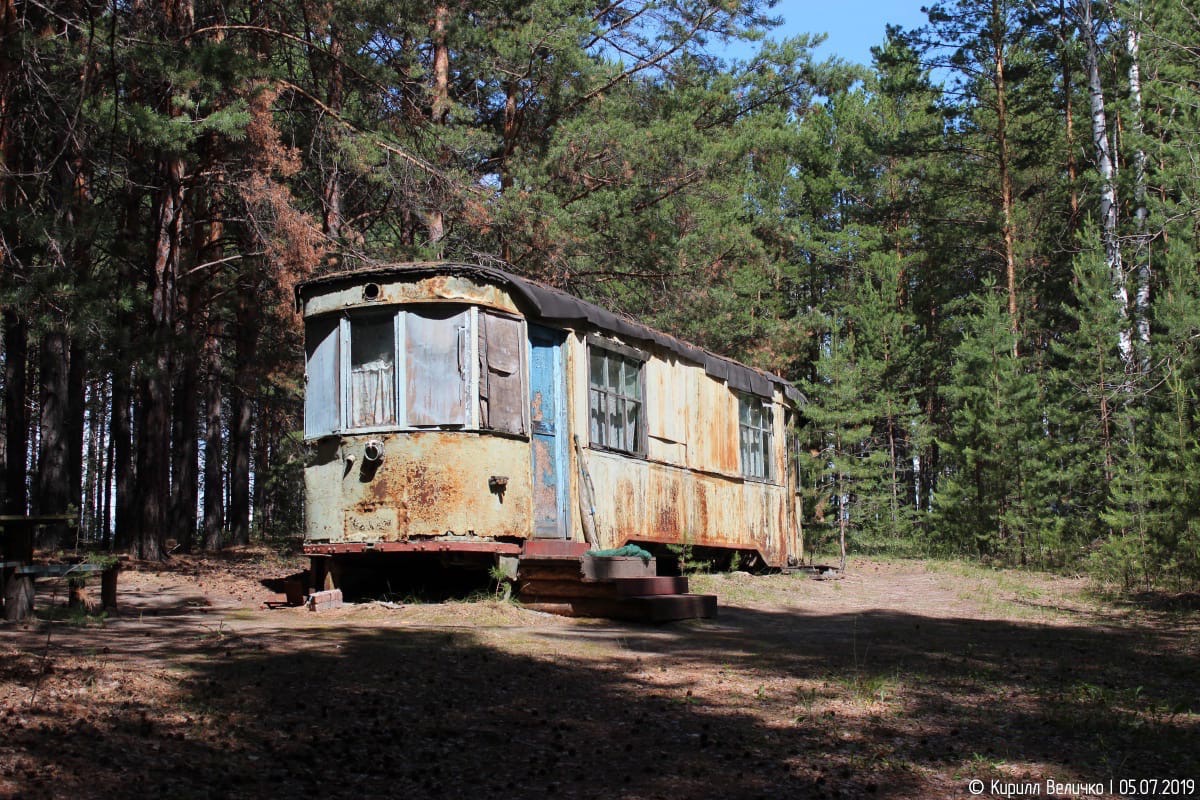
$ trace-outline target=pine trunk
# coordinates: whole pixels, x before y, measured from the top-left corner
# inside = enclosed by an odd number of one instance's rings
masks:
[[[179,542],[181,549],[185,552],[191,552],[197,527],[198,490],[198,446],[196,422],[199,409],[198,384],[197,374],[199,366],[197,357],[187,357],[177,375],[175,387],[173,430],[171,503],[170,514],[170,532]]]
[[[342,236],[344,221],[343,202],[339,160],[335,152],[331,152],[331,163],[324,176],[323,197],[324,202],[323,231],[331,241],[336,241]],[[330,41],[328,51],[330,66],[329,82],[326,98],[327,105],[335,112],[340,113],[343,105],[344,87],[343,64],[344,49],[337,25],[331,24],[329,35]],[[332,16],[332,7],[328,11]]]
[[[84,478],[84,467],[83,463],[87,390],[87,351],[83,343],[77,335],[72,335],[69,340],[66,405],[65,410],[66,437],[67,441],[68,503],[79,510],[83,508],[82,490]]]
[[[39,376],[40,386],[39,398],[40,402],[38,468],[35,475],[34,510],[37,514],[66,514],[70,503],[69,435],[67,429],[67,396],[68,392],[67,337],[60,324],[43,334],[40,352]],[[56,550],[68,546],[69,527],[65,524],[54,524],[41,527],[35,544],[39,549]]]
[[[997,122],[996,133],[999,163],[1002,219],[1002,232],[1008,302],[1007,306],[1013,338],[1013,356],[1019,355],[1019,317],[1013,225],[1013,189],[1011,173],[1011,155],[1009,150],[1008,135],[1006,68],[1006,54],[1000,2],[994,0],[992,5],[994,74],[993,78],[997,101]]]
[[[4,415],[6,427],[5,435],[4,514],[26,514],[28,501],[26,484],[29,441],[28,435],[29,423],[26,402],[27,389],[28,331],[26,322],[13,311],[7,310],[3,313],[5,362],[4,367]]]
[[[261,322],[259,308],[249,288],[254,283],[247,281],[241,292],[238,304],[235,334],[235,368],[231,399],[229,493],[229,523],[231,544],[244,545],[249,543],[251,517],[250,473],[253,419],[253,393],[256,374],[255,364],[258,334]]]
[[[204,353],[206,365],[205,427],[204,504],[204,549],[212,553],[221,548],[224,525],[224,476],[222,452],[222,395],[223,379],[221,371],[218,331],[215,323],[210,321]]]
[[[112,439],[114,484],[113,547],[117,550],[132,550],[135,525],[133,506],[135,491],[134,484],[131,405],[132,395],[129,367],[119,366],[112,372],[112,391],[110,435]]]
[[[435,126],[444,126],[447,122],[450,108],[449,89],[449,50],[446,32],[450,9],[442,3],[435,7],[432,23],[433,73],[431,120]],[[432,207],[427,214],[427,225],[428,241],[432,246],[442,241],[445,235],[445,217],[443,208]],[[434,198],[435,205],[440,202],[440,198]]]
[[[257,522],[264,534],[272,529],[273,517],[272,498],[269,489],[269,473],[271,461],[270,434],[270,419],[266,409],[260,404],[256,411],[257,424],[254,429],[253,467],[254,481],[253,493],[255,514]]]

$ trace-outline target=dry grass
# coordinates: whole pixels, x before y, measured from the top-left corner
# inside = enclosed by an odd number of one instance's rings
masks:
[[[353,606],[325,614],[259,608],[270,597],[259,581],[292,570],[294,562],[246,558],[129,572],[123,579],[123,609],[97,627],[45,621],[6,630],[0,644],[0,797],[112,797],[133,794],[177,798],[294,796],[431,798],[465,796],[638,798],[967,797],[967,780],[1095,780],[1200,776],[1200,688],[1196,615],[1102,602],[1076,580],[942,563],[858,561],[843,581],[817,582],[802,576],[698,576],[693,587],[721,595],[720,618],[655,627],[549,617],[503,601]]]

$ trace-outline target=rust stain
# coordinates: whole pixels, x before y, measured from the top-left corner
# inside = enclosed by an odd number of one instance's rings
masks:
[[[461,432],[428,431],[374,436],[384,440],[384,457],[373,475],[362,477],[356,467],[329,492],[323,493],[314,505],[338,516],[337,536],[308,537],[324,541],[404,541],[418,537],[443,537],[448,531],[460,537],[528,537],[531,533],[530,510],[532,498],[527,442]],[[490,476],[504,473],[509,479],[502,504],[488,486]],[[367,437],[345,437],[345,452],[353,453],[364,446]]]
[[[540,422],[544,420],[543,403],[543,396],[541,391],[535,391],[531,398],[531,418],[533,422]]]
[[[655,512],[655,528],[659,534],[681,537],[685,532],[685,526],[681,525],[679,500],[680,490],[679,481],[670,477],[657,475],[652,471],[650,477],[650,494]]]

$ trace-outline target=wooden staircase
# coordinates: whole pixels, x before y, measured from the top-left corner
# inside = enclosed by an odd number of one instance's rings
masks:
[[[568,616],[600,617],[647,622],[666,622],[686,619],[715,617],[717,612],[717,596],[689,593],[687,577],[657,576],[655,559],[647,561],[636,557],[597,557],[586,555],[587,544],[560,540],[532,540],[527,542],[518,566],[517,584],[518,598],[526,606],[536,610]]]

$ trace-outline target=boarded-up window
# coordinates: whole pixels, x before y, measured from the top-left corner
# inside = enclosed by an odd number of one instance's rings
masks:
[[[394,316],[367,316],[350,318],[350,428],[356,428],[396,425],[395,327]]]
[[[772,440],[773,422],[773,412],[770,404],[759,397],[739,394],[739,423],[742,472],[745,477],[767,480],[772,477],[771,463],[773,458]]]
[[[647,424],[649,436],[669,442],[686,442],[686,428],[688,404],[684,399],[690,396],[689,388],[696,369],[667,359],[654,359],[645,364],[646,401],[648,408]]]
[[[469,317],[468,312],[446,313],[438,308],[407,312],[405,329],[407,424],[411,427],[459,426],[466,425],[466,391],[468,371],[467,336]]]
[[[522,377],[522,354],[525,348],[520,320],[481,312],[479,338],[480,382],[480,427],[517,434],[525,434],[524,414],[525,400]]]
[[[306,324],[305,341],[306,359],[305,422],[304,426],[305,436],[311,438],[330,434],[340,427],[339,355],[340,351],[339,320],[336,316],[326,316],[308,320]]]

